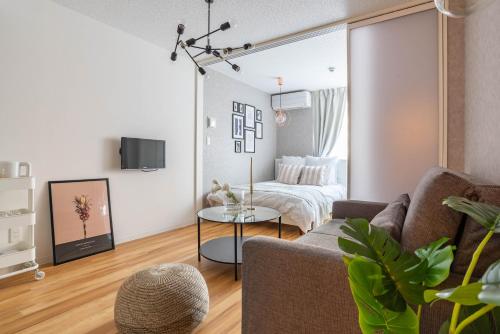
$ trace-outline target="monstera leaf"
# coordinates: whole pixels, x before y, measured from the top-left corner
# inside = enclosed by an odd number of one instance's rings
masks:
[[[359,312],[359,325],[363,333],[401,333],[418,334],[418,321],[415,313],[409,306],[402,312],[394,312],[389,310],[382,305],[374,295],[374,291],[378,291],[383,284],[382,281],[384,275],[382,269],[377,263],[357,257],[348,261],[348,268],[349,282],[353,296]]]
[[[426,273],[428,268],[426,259],[422,260],[414,254],[404,251],[398,242],[391,238],[389,234],[383,229],[370,225],[366,219],[348,219],[341,229],[346,235],[350,236],[353,240],[339,237],[338,240],[339,247],[345,252],[349,254],[361,256],[372,261],[380,267],[381,271],[380,285],[377,285],[372,292],[377,301],[390,310],[396,312],[405,312],[407,309],[407,303],[414,304],[424,304],[423,296],[424,288],[423,284],[426,278]]]
[[[481,291],[478,295],[478,299],[483,303],[488,304],[492,304],[500,306],[500,260],[499,260],[489,266],[489,267],[481,279],[482,287]]]
[[[500,234],[500,208],[493,205],[477,202],[472,201],[465,198],[452,196],[444,200],[443,203],[456,211],[466,214],[472,218],[487,229],[495,232]]]
[[[442,246],[450,239],[445,237],[436,241],[425,247],[416,250],[415,253],[421,260],[427,260],[427,266],[425,276],[424,285],[427,287],[434,287],[445,281],[448,277],[450,272],[450,268],[453,261],[453,254],[454,246],[449,245],[443,248]]]
[[[426,290],[424,294],[424,298],[426,302],[430,302],[439,299],[449,300],[448,301],[465,305],[470,305],[487,304],[500,306],[500,259],[490,266],[484,274],[480,281],[457,287],[440,291],[434,290]]]

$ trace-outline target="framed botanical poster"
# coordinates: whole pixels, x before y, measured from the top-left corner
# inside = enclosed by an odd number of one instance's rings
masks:
[[[232,114],[232,138],[235,139],[243,139],[244,137],[243,127],[244,123],[244,116],[242,115]]]
[[[245,148],[244,149],[245,153],[255,153],[255,130],[247,129],[244,130],[245,134],[245,138],[244,143]]]
[[[255,127],[255,107],[254,107],[250,105],[245,105],[245,127],[254,129]]]
[[[235,153],[239,153],[243,152],[241,150],[241,141],[235,141]]]
[[[242,114],[244,114],[244,106],[246,106],[242,103],[238,103],[239,107],[238,108],[239,111],[238,112]]]
[[[110,201],[109,182],[108,178],[98,179],[55,181],[49,181],[49,191],[51,222],[52,231],[53,263],[56,265],[110,250],[115,249]]]
[[[256,121],[261,122],[262,122],[262,110],[257,110],[256,113],[256,117],[255,115]]]
[[[258,139],[263,139],[263,123],[259,122],[256,122],[256,131],[255,137]]]
[[[237,113],[240,112],[239,106],[241,105],[237,102],[233,101],[233,112]]]

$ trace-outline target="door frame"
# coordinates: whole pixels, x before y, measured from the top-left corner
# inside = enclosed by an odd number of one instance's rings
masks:
[[[414,0],[406,3],[365,14],[333,22],[257,43],[254,48],[233,53],[228,59],[231,59],[276,47],[333,31],[339,27],[347,25],[347,29],[357,24],[365,24],[377,22],[435,8],[433,0]],[[447,18],[438,12],[439,70],[439,163],[442,167],[447,167],[447,85],[446,81],[447,57],[446,39],[447,29]],[[194,175],[195,179],[194,200],[196,210],[202,209],[203,201],[203,150],[204,146],[203,129],[204,122],[203,117],[203,102],[204,82],[203,77],[195,70],[195,162]],[[349,197],[350,171],[350,132],[348,128],[348,170],[347,193]],[[200,61],[200,66],[207,66],[222,61],[214,57],[209,57]],[[349,58],[348,53],[348,122],[350,121]],[[349,53],[349,31],[347,37]]]

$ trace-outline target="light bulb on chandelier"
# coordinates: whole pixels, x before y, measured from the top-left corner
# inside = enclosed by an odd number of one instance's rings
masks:
[[[280,92],[279,95],[279,108],[275,113],[275,121],[278,127],[284,127],[287,123],[288,119],[288,114],[283,110],[282,105],[282,94],[283,78],[278,76],[277,80],[279,87]]]

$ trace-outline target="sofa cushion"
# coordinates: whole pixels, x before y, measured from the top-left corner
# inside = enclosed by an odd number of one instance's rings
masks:
[[[455,255],[455,259],[452,266],[452,271],[461,274],[465,274],[474,252],[478,245],[488,232],[483,226],[476,222],[472,218],[467,217],[462,235],[457,244],[457,249]],[[472,276],[480,277],[485,272],[489,265],[500,258],[500,234],[494,234],[485,247],[480,257],[474,272]],[[500,207],[500,186],[474,186],[473,190],[467,197],[472,200],[491,204]]]
[[[311,231],[310,233],[316,233],[327,234],[337,236],[343,235],[343,233],[340,229],[340,226],[346,221],[343,219],[334,219],[329,222],[324,224],[323,224],[316,228]]]
[[[340,251],[337,240],[339,236],[346,237],[340,229],[341,224],[345,221],[342,219],[335,219],[328,223],[322,225],[310,232],[297,239],[296,242],[313,246],[321,247],[323,248]]]
[[[472,185],[468,176],[450,171],[446,169],[436,167],[429,170],[420,181],[415,191],[408,210],[402,231],[401,242],[402,246],[408,250],[413,251],[442,237],[446,237],[450,238],[453,244],[463,216],[442,204],[443,200],[450,196],[463,196]]]
[[[401,239],[401,234],[408,207],[410,200],[408,194],[401,194],[396,200],[392,202],[382,211],[373,218],[370,223],[375,226],[379,227],[389,232],[392,237],[393,238],[398,241]]]

